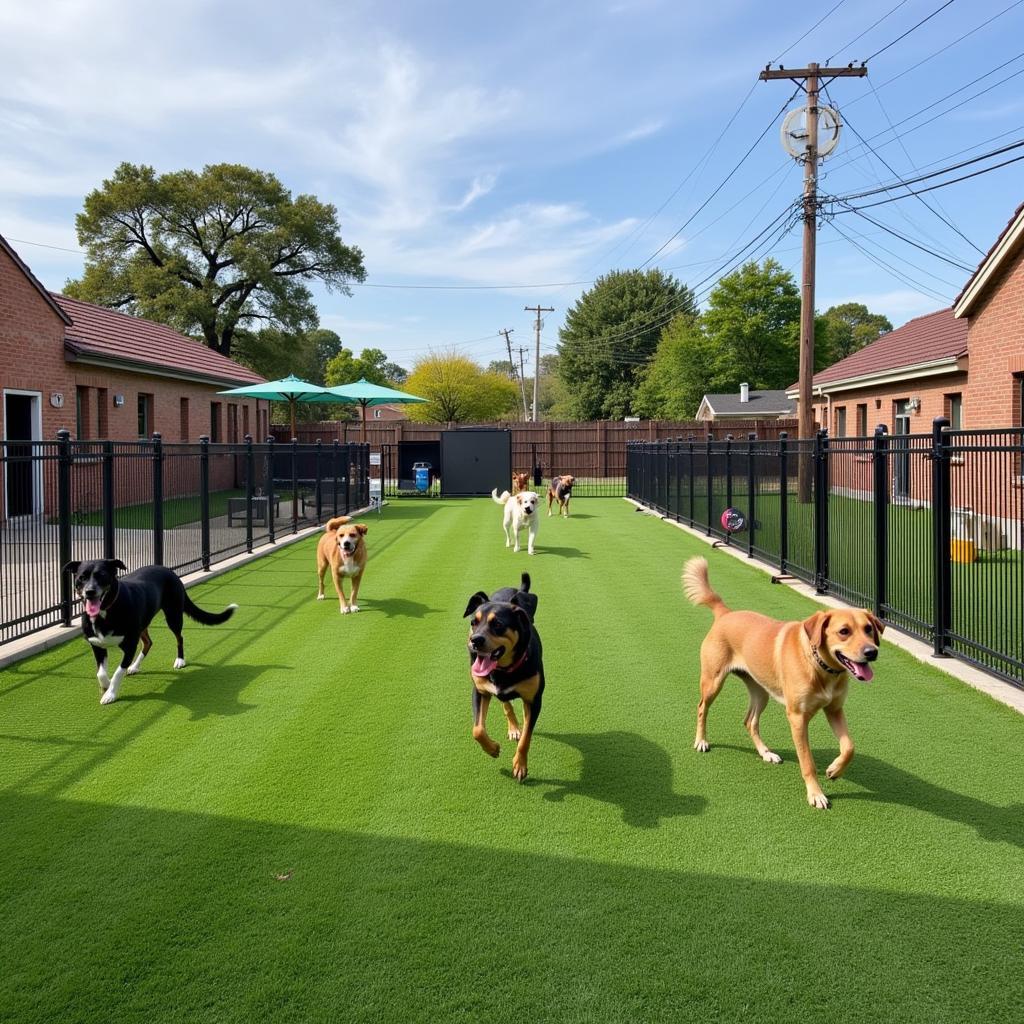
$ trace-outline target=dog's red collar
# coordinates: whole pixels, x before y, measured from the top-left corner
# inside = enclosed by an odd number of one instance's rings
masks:
[[[529,652],[529,646],[527,646],[519,659],[507,668],[499,668],[495,670],[504,673],[512,673],[522,666],[526,659]]]
[[[810,648],[813,658],[819,667],[829,673],[838,675],[843,673],[845,669],[835,669],[830,666],[820,657],[816,646],[812,644]]]

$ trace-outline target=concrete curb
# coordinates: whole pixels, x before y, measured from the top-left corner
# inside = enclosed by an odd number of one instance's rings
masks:
[[[54,626],[11,642],[0,647],[0,669],[82,636],[77,616],[70,627]],[[297,534],[291,534],[254,549],[251,553],[245,552],[218,563],[208,571],[199,570],[181,578],[186,589],[225,574],[234,569],[319,533],[324,528],[322,524],[301,529]],[[346,514],[355,517],[368,512],[372,509],[368,506]]]
[[[886,641],[907,652],[917,660],[962,682],[1024,715],[1024,691],[954,658],[936,658],[927,644],[891,628],[886,633]],[[717,539],[667,517],[630,498],[626,498],[627,503],[634,505],[637,510],[656,518],[711,546]],[[847,608],[848,604],[833,597],[819,594],[811,587],[801,582],[784,580],[787,585],[804,596],[826,607]],[[731,546],[721,545],[717,549],[770,576],[777,574],[775,569]]]

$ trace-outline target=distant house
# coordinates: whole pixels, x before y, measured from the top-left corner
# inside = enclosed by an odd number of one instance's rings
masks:
[[[5,453],[16,457],[5,462],[0,499],[0,516],[39,513],[43,503],[42,473],[33,473],[15,456],[33,451],[32,442],[53,441],[59,429],[67,429],[75,439],[133,441],[160,432],[166,442],[196,442],[202,434],[220,442],[240,441],[247,432],[259,440],[268,436],[268,403],[251,400],[231,401],[217,391],[264,380],[254,371],[165,326],[47,291],[9,243],[0,235],[0,416]]]
[[[793,416],[796,406],[795,401],[788,396],[786,390],[773,390],[751,391],[745,382],[738,393],[704,394],[696,415],[697,421],[712,422],[720,422],[732,420],[771,419],[789,418]]]
[[[406,408],[401,405],[395,405],[384,404],[380,405],[369,406],[367,410],[367,418],[379,421],[393,421],[404,420],[408,418],[408,413]]]

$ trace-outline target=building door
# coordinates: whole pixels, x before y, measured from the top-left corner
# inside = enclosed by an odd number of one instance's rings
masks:
[[[910,400],[898,400],[894,406],[894,437],[893,441],[894,453],[892,485],[894,498],[905,498],[909,496],[910,484],[910,450],[908,438],[911,430]]]
[[[41,464],[33,464],[33,441],[41,441],[41,394],[30,392],[4,391],[4,473],[5,507],[9,517],[29,515],[41,512]]]

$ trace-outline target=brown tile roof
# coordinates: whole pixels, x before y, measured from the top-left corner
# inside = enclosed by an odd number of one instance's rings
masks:
[[[140,372],[158,372],[162,375],[226,385],[261,383],[265,379],[257,373],[164,325],[65,296],[53,293],[53,298],[72,321],[65,331],[65,347],[72,355],[104,360]]]
[[[957,308],[975,280],[983,271],[998,249],[1003,240],[1014,227],[1024,211],[1024,203],[1021,203],[1016,209],[1003,229],[954,300],[953,309]]]
[[[834,383],[852,378],[893,370],[941,359],[954,359],[966,353],[968,345],[968,326],[966,320],[955,318],[950,308],[912,319],[899,328],[887,333],[868,345],[816,374],[813,379],[814,385]]]

